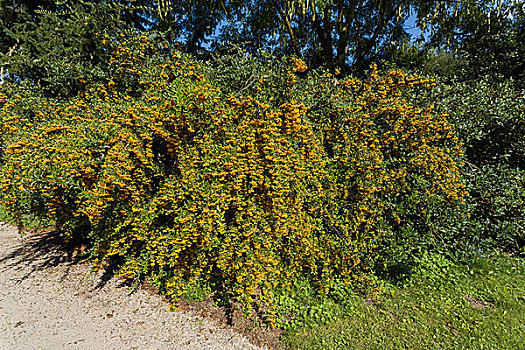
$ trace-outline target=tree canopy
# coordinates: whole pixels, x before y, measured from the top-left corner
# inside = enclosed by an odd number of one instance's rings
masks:
[[[164,16],[157,24],[163,28],[169,27],[179,37],[183,37],[188,50],[194,51],[207,45],[215,46],[222,43],[233,42],[249,51],[265,50],[280,54],[291,54],[308,59],[311,64],[339,68],[368,66],[371,60],[379,56],[394,43],[408,41],[410,37],[404,24],[412,16],[421,30],[428,33],[430,44],[440,47],[453,47],[483,26],[495,27],[502,14],[512,2],[501,0],[476,1],[464,0],[457,1],[369,0],[288,0],[210,1],[194,0],[190,1],[163,1]]]
[[[415,19],[415,23],[425,34],[428,46],[453,49],[469,46],[474,59],[485,57],[475,43],[491,41],[496,46],[500,47],[497,33],[509,32],[509,27],[518,28],[519,16],[512,17],[511,13],[521,13],[521,3],[508,0],[457,1],[403,0],[390,1],[382,0],[180,0],[137,0],[131,1],[109,0],[62,1],[0,0],[0,75],[11,74],[23,79],[28,77],[41,87],[60,85],[60,91],[48,88],[47,94],[57,95],[78,89],[71,81],[72,70],[90,71],[90,75],[102,75],[104,53],[100,44],[105,36],[113,38],[127,31],[149,32],[154,31],[163,35],[170,43],[181,42],[188,53],[219,50],[226,44],[232,44],[252,53],[267,51],[277,56],[292,55],[305,59],[310,67],[323,66],[331,69],[358,70],[368,67],[371,62],[385,56],[401,43],[411,41],[405,24],[408,18]],[[504,47],[518,47],[519,40]],[[516,39],[524,30],[514,30]]]
[[[143,31],[148,23],[146,9],[115,1],[48,1],[0,0],[0,67],[2,76],[8,73],[20,79],[28,79],[41,88],[46,95],[58,97],[75,94],[79,87],[79,76],[89,79],[95,79],[104,75],[104,66],[108,57],[101,43],[114,37],[127,29],[134,28]]]

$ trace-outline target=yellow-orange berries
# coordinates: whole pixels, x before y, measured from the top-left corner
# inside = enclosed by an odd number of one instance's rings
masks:
[[[249,311],[253,302],[265,302],[272,315],[272,293],[277,286],[286,287],[294,276],[304,274],[325,291],[336,278],[348,284],[366,280],[370,258],[386,231],[399,224],[404,217],[391,199],[411,194],[419,204],[433,197],[458,202],[464,194],[458,176],[457,158],[462,153],[445,118],[410,106],[402,97],[402,89],[431,83],[395,71],[382,78],[374,67],[367,80],[349,79],[337,80],[327,74],[318,83],[319,94],[329,92],[334,103],[329,115],[317,116],[308,107],[304,95],[291,93],[279,106],[271,106],[253,97],[226,95],[208,81],[201,67],[176,53],[164,59],[145,59],[144,51],[154,50],[145,37],[129,41],[108,42],[116,72],[106,84],[90,83],[78,97],[59,103],[42,98],[34,105],[31,119],[21,112],[18,88],[4,85],[0,93],[1,138],[6,162],[1,166],[0,201],[17,221],[27,214],[51,218],[67,235],[88,235],[93,243],[92,253],[100,265],[113,255],[122,258],[121,275],[131,278],[149,277],[174,301],[200,281],[223,281],[228,292],[238,297]],[[306,72],[306,63],[296,59],[285,80],[296,84],[295,72]]]

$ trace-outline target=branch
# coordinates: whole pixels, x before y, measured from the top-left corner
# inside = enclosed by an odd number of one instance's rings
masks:
[[[348,54],[348,46],[351,23],[355,14],[356,10],[357,0],[353,0],[346,11],[342,8],[340,8],[338,23],[336,27],[339,33],[339,38],[337,50],[336,63],[335,63],[339,68],[343,68]],[[343,14],[344,11],[347,14]]]
[[[361,51],[358,56],[354,65],[358,67],[363,63],[365,57],[372,49],[375,45],[377,39],[380,34],[385,27],[392,19],[396,13],[399,8],[403,5],[404,1],[401,1],[392,12],[388,14],[387,18],[384,18],[384,13],[380,9],[379,18],[379,22],[373,34],[364,50]]]
[[[257,81],[260,79],[257,75],[253,74],[247,81],[247,85],[246,85],[241,89],[235,93],[235,96],[239,96],[241,92],[247,89]]]
[[[273,0],[274,5],[278,12],[280,16],[283,20],[293,45],[295,53],[298,57],[302,57],[297,41],[293,32],[293,28],[291,26],[290,21],[287,15],[283,10],[279,3],[278,4],[277,0]]]
[[[313,17],[312,20],[314,29],[316,32],[320,42],[324,57],[330,67],[334,66],[333,65],[332,36],[332,35],[330,25],[327,30],[326,26],[328,21],[325,20],[329,17],[329,9],[325,7],[324,17],[325,29],[323,26],[315,9],[315,3],[312,6],[312,13]]]

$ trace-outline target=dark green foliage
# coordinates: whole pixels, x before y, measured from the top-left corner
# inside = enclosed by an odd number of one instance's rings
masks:
[[[463,172],[463,177],[470,193],[467,204],[471,217],[465,220],[451,213],[449,229],[463,234],[464,239],[457,240],[458,249],[473,252],[496,247],[516,252],[522,249],[524,243],[525,209],[524,183],[525,179],[525,96],[523,74],[523,54],[524,46],[523,7],[519,5],[503,7],[501,12],[492,14],[490,25],[482,22],[465,23],[462,30],[467,34],[455,51],[426,51],[422,48],[410,47],[401,49],[385,63],[385,67],[397,66],[421,72],[436,79],[438,83],[436,89],[426,93],[419,91],[417,96],[412,96],[418,105],[435,105],[439,111],[448,113],[464,146],[467,159]]]
[[[518,88],[525,89],[525,8],[522,3],[516,2],[504,7],[501,11],[492,13],[490,22],[474,22],[469,35],[464,38],[461,43],[459,54],[466,62],[464,76],[466,80],[489,78],[493,81],[503,82],[507,80],[512,79]]]
[[[470,241],[461,243],[468,246],[468,250],[496,247],[516,252],[523,248],[525,233],[525,110],[525,96],[523,92],[513,87],[511,83],[497,83],[482,80],[475,82],[454,82],[447,84],[441,84],[427,95],[419,96],[420,101],[435,105],[438,110],[450,113],[449,119],[453,122],[465,148],[467,161],[463,170],[463,176],[469,192],[468,204],[471,217],[466,221],[460,221],[454,226],[456,230],[465,232]]]
[[[420,72],[425,75],[438,75],[445,83],[468,82],[480,81],[484,79],[500,83],[511,81],[517,89],[525,88],[525,31],[525,9],[522,4],[518,2],[514,3],[504,2],[498,10],[487,14],[482,11],[473,11],[470,17],[455,24],[443,22],[431,40],[410,44],[399,42],[390,50],[385,50],[382,57],[387,68],[392,66]],[[442,45],[442,41],[446,38],[451,39],[451,35],[455,36],[450,46]]]
[[[108,74],[109,57],[103,43],[108,37],[115,38],[119,34],[144,25],[145,20],[139,8],[117,2],[95,1],[34,2],[28,1],[2,1],[2,9],[0,19],[5,25],[0,35],[0,66],[6,79],[27,81],[32,88],[40,89],[47,97],[64,98],[76,95],[83,87],[87,81],[103,81]]]
[[[485,27],[492,36],[493,26],[487,19],[495,23],[508,8],[488,1],[450,3],[430,1],[323,1],[312,3],[305,0],[217,1],[174,1],[162,0],[157,2],[146,0],[124,1],[117,0],[63,1],[1,1],[0,16],[5,28],[0,35],[1,52],[9,58],[8,52],[19,51],[18,67],[15,59],[1,65],[11,73],[25,79],[27,73],[36,74],[35,70],[42,70],[35,78],[36,83],[43,85],[51,96],[79,88],[69,78],[78,68],[62,71],[56,67],[64,63],[83,65],[86,72],[99,67],[99,45],[91,37],[95,34],[116,33],[130,28],[142,31],[157,30],[171,43],[182,42],[186,51],[193,53],[219,50],[222,44],[235,44],[254,55],[265,49],[280,57],[291,55],[304,58],[310,66],[361,72],[377,59],[385,56],[401,43],[407,43],[410,38],[403,23],[415,15],[417,24],[423,30],[433,28],[429,44],[433,47],[456,48],[457,44],[477,42],[477,36]],[[498,29],[497,35],[490,37],[495,46],[504,31]],[[500,51],[517,45],[506,41]],[[523,34],[516,34],[516,44]],[[523,52],[521,45],[515,52]],[[69,58],[60,61],[57,56]]]
[[[424,31],[431,28],[430,44],[434,47],[453,47],[458,40],[457,33],[470,34],[464,27],[465,23],[483,25],[487,22],[487,14],[494,13],[500,4],[488,1],[468,2],[404,1],[322,1],[313,3],[303,0],[265,0],[254,2],[227,2],[225,11],[228,15],[229,25],[220,25],[218,41],[235,42],[248,51],[254,53],[261,49],[270,51],[279,56],[292,54],[307,59],[309,66],[318,67],[338,68],[343,71],[350,67],[355,71],[367,70],[369,64],[391,51],[393,46],[408,42],[410,36],[403,25],[410,16],[416,17],[416,24]]]
[[[278,58],[265,52],[258,55],[252,55],[244,53],[239,47],[233,46],[225,46],[217,53],[213,53],[207,63],[206,68],[210,78],[225,92],[233,94],[237,96],[257,96],[268,103],[274,106],[278,106],[284,102],[288,97],[292,95],[296,97],[302,95],[304,85],[300,83],[292,88],[288,83],[288,73],[290,66],[289,58]]]

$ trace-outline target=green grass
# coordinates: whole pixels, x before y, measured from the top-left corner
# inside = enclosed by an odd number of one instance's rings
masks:
[[[318,323],[308,327],[292,327],[285,333],[284,340],[287,347],[293,349],[525,349],[525,259],[500,255],[488,258],[478,259],[466,265],[457,265],[437,263],[422,264],[412,277],[401,286],[391,286],[390,291],[374,304],[366,303],[360,298],[352,298],[332,305],[323,312],[332,315],[331,322]],[[304,319],[310,317],[306,312]]]
[[[53,226],[53,222],[51,220],[43,221],[45,220],[40,220],[36,218],[26,216],[26,217],[23,218],[23,225],[24,229],[28,230],[37,229],[44,227],[49,227]],[[0,206],[0,222],[7,222],[14,225],[13,219],[9,217],[4,207]]]
[[[4,207],[2,206],[0,206],[0,222],[4,222],[7,221],[7,215]]]

